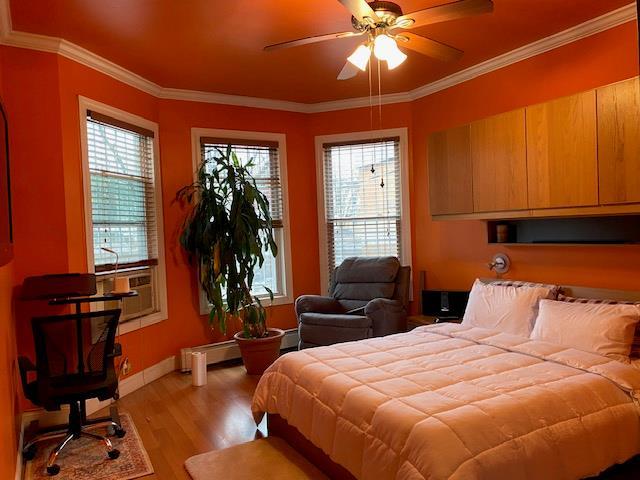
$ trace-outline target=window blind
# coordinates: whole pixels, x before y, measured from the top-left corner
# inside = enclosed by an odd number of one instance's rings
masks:
[[[277,142],[201,137],[202,160],[208,161],[218,156],[220,151],[225,152],[229,145],[242,165],[246,165],[251,161],[252,165],[249,169],[250,174],[255,178],[257,188],[268,198],[274,233],[274,238],[278,247],[278,251],[282,253],[283,245],[283,196],[279,165],[279,146]],[[264,252],[264,262],[262,267],[255,270],[252,292],[255,295],[267,295],[267,287],[275,294],[280,294],[284,292],[282,265],[270,252]]]
[[[268,199],[274,228],[282,228],[283,209],[282,190],[279,168],[278,142],[274,142],[247,140],[234,140],[205,137],[201,138],[202,156],[205,161],[212,159],[219,155],[219,151],[225,152],[230,144],[240,163],[246,165],[251,161],[252,165],[249,169],[250,174],[255,178],[257,187]]]
[[[389,255],[401,258],[402,233],[401,224],[401,195],[400,142],[399,138],[387,138],[376,140],[323,145],[325,211],[327,226],[328,267],[330,272],[346,258],[352,256],[382,256]]]
[[[101,249],[105,247],[113,250],[119,254],[119,269],[158,264],[153,149],[153,132],[120,121],[95,112],[87,112],[87,139],[90,181],[95,272],[113,271],[115,256]]]

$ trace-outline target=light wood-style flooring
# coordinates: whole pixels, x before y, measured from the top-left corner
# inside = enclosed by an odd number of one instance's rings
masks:
[[[186,459],[197,454],[246,442],[267,435],[266,420],[256,427],[250,411],[251,399],[259,378],[247,375],[242,365],[238,362],[209,368],[207,386],[193,388],[190,375],[175,372],[163,377],[128,395],[118,401],[119,410],[131,414],[154,467],[155,474],[144,478],[144,480],[191,480],[183,466]],[[624,464],[599,475],[598,480],[615,480],[640,479],[640,456]]]
[[[190,375],[177,372],[169,374],[118,400],[119,412],[130,412],[154,467],[155,475],[144,477],[144,480],[157,479],[161,480],[190,479],[183,466],[185,460],[193,455],[246,442],[266,435],[266,420],[257,428],[251,415],[250,406],[252,396],[259,378],[247,375],[241,363],[209,368],[207,386],[193,388]]]

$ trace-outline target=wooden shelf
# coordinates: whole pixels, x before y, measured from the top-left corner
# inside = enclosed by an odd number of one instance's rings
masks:
[[[489,245],[512,247],[615,247],[636,246],[640,245],[640,242],[634,243],[528,243],[520,242],[522,243],[506,242],[502,243],[498,242],[488,242]]]
[[[487,244],[509,246],[545,246],[549,247],[566,246],[615,246],[636,245],[640,244],[640,215],[632,216],[610,216],[578,218],[553,218],[487,221]],[[497,225],[504,225],[508,228],[507,242],[497,242]]]

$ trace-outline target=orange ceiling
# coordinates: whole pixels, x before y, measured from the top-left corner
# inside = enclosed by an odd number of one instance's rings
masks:
[[[337,81],[336,77],[347,57],[358,43],[359,39],[343,39],[272,52],[262,52],[265,45],[311,35],[350,30],[350,14],[335,0],[68,0],[11,0],[13,30],[62,37],[118,64],[162,86],[303,102],[316,102],[369,95],[368,76],[362,73],[352,80]],[[445,64],[410,51],[408,60],[392,73],[382,69],[382,93],[407,91],[628,4],[631,0],[495,0],[495,13],[423,27],[412,31],[463,49],[466,53],[460,61]],[[405,13],[448,2],[448,0],[397,0]]]

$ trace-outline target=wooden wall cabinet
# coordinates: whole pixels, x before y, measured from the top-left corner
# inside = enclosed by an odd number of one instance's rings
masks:
[[[535,209],[598,205],[598,175],[596,119],[596,91],[589,91],[526,108],[526,134],[528,197],[528,208]]]
[[[434,134],[429,139],[429,179],[431,214],[438,219],[504,219],[639,214],[640,210],[640,81],[639,77],[571,96],[532,106],[477,121],[465,126]]]
[[[470,142],[470,127],[466,125],[445,131],[434,133],[429,137],[428,154],[428,164],[430,208],[432,215],[464,214],[473,212],[472,179],[471,151]]]
[[[474,212],[491,212],[511,210],[523,210],[528,208],[527,193],[527,173],[525,119],[525,109],[520,109],[471,123],[470,127]]]
[[[605,205],[628,203],[640,203],[640,84],[638,78],[597,89],[598,127],[598,148],[599,170],[600,204]]]

